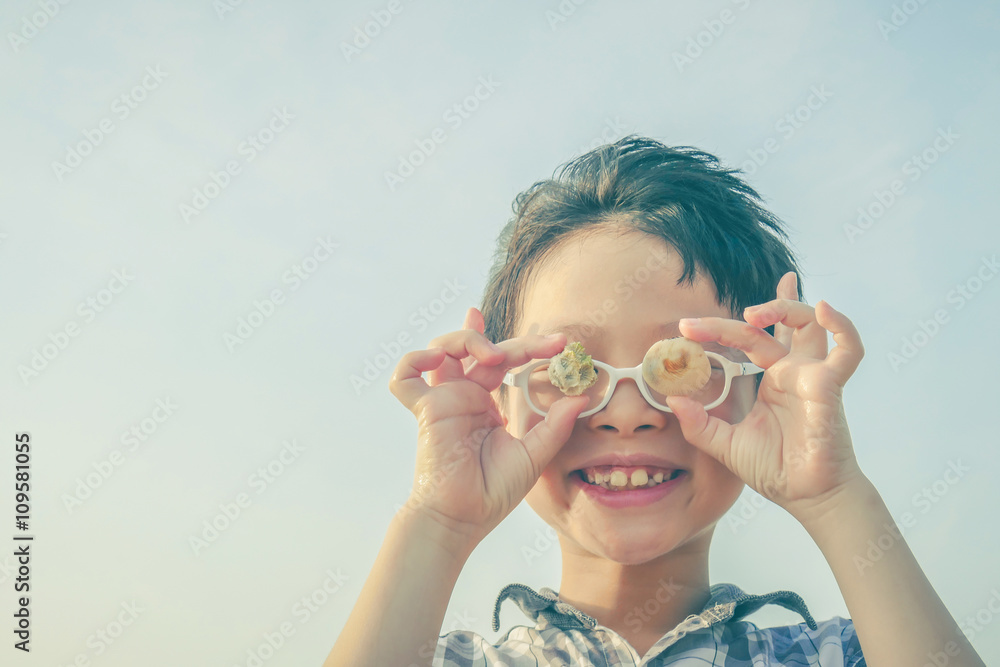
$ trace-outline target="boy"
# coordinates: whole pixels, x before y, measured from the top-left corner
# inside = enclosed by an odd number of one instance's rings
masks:
[[[710,665],[983,665],[900,538],[875,566],[859,571],[854,559],[895,524],[879,495],[857,465],[841,401],[842,389],[864,356],[860,336],[850,320],[821,300],[814,309],[801,301],[796,267],[780,222],[760,206],[757,193],[707,153],[628,136],[572,161],[552,180],[537,183],[515,200],[515,217],[504,229],[481,312],[470,308],[463,327],[402,358],[389,387],[419,421],[417,464],[411,502],[396,516],[356,606],[327,661],[327,665],[662,665],[690,657]],[[826,555],[852,616],[815,623],[800,597],[788,591],[752,596],[731,585],[708,582],[708,549],[716,523],[738,498],[745,483],[797,518]],[[524,499],[559,534],[563,566],[560,592],[514,584],[502,590],[494,611],[494,629],[502,600],[511,596],[534,623],[512,629],[494,645],[470,631],[437,637],[455,582],[473,548]],[[724,390],[711,401],[655,393],[636,369],[654,342],[680,336],[699,343],[724,375]],[[582,394],[552,401],[544,363],[570,342],[581,342],[603,380]],[[742,618],[769,602],[797,610],[806,623],[762,630]],[[831,331],[836,347],[828,352],[827,331]]]

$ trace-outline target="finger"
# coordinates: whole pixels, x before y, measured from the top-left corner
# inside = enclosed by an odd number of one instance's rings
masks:
[[[503,359],[503,352],[478,331],[467,329],[463,329],[441,335],[431,341],[428,347],[443,347],[447,355],[439,367],[431,372],[429,376],[430,386],[436,386],[445,382],[465,379],[465,369],[462,363],[463,358],[471,356],[477,360],[489,363],[497,363]]]
[[[751,362],[765,369],[770,367],[775,362],[788,354],[788,349],[762,329],[750,323],[718,317],[703,317],[696,320],[683,319],[679,325],[681,333],[684,337],[697,342],[717,342],[724,346],[733,348],[743,351]]]
[[[786,299],[798,301],[797,281],[797,277],[794,271],[789,271],[782,277],[777,286],[776,295],[777,299]],[[773,337],[788,348],[791,348],[792,342],[792,329],[779,322],[774,325],[774,332]]]
[[[430,349],[412,351],[404,354],[398,363],[388,385],[391,392],[398,400],[412,412],[416,403],[430,388],[423,378],[422,373],[438,367],[446,355],[443,348],[428,348]]]
[[[466,313],[465,320],[462,327],[464,329],[476,331],[483,334],[485,330],[485,322],[482,314],[476,307],[470,307]],[[462,360],[463,368],[467,371],[470,366],[475,363],[475,359],[468,357]]]
[[[733,430],[733,426],[722,420],[707,413],[702,405],[690,398],[679,396],[669,396],[666,400],[678,421],[686,441],[715,458],[732,470],[729,462]]]
[[[534,475],[536,480],[568,439],[574,429],[578,416],[585,409],[589,402],[584,396],[562,397],[553,404],[544,419],[529,430],[521,441],[534,466]]]
[[[838,383],[843,386],[855,371],[864,355],[864,348],[859,332],[850,319],[832,307],[828,302],[822,300],[817,304],[816,311],[817,318],[821,326],[832,333],[835,346],[826,359],[825,363],[833,369]]]
[[[506,374],[512,369],[538,359],[548,359],[560,353],[566,347],[566,336],[560,333],[545,337],[535,334],[506,340],[499,343],[498,347],[503,351],[505,356],[500,363],[481,364],[477,361],[466,370],[466,377],[489,391],[495,390],[501,383]]]
[[[744,314],[746,321],[762,329],[779,322],[786,326],[792,333],[790,351],[819,359],[826,359],[828,344],[826,330],[816,321],[814,308],[802,302],[785,299],[778,299],[746,310]]]
[[[470,307],[466,313],[462,329],[469,329],[477,331],[481,333],[484,331],[484,320],[481,312],[474,307]]]

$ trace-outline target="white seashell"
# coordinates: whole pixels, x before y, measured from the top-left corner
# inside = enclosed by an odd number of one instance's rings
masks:
[[[689,395],[695,393],[706,385],[711,377],[711,365],[703,348],[698,343],[682,337],[660,340],[650,348],[643,359],[642,374],[648,385],[658,392],[665,395]]]

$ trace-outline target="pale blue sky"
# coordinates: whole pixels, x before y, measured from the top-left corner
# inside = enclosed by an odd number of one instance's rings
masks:
[[[2,364],[0,399],[4,438],[25,430],[33,436],[33,651],[21,664],[67,664],[83,653],[104,667],[144,664],[236,665],[286,621],[296,630],[266,665],[318,665],[336,640],[375,558],[395,506],[406,499],[413,477],[416,422],[387,390],[388,370],[359,394],[349,378],[403,333],[414,348],[461,326],[466,308],[479,304],[494,242],[515,195],[597,140],[634,133],[709,150],[734,167],[768,153],[749,179],[791,229],[809,303],[825,299],[854,319],[868,353],[845,393],[846,409],[859,461],[895,516],[912,511],[918,521],[904,533],[928,577],[958,620],[977,615],[998,589],[996,373],[1000,279],[975,284],[976,273],[1000,248],[995,202],[1000,10],[991,2],[928,3],[887,37],[877,26],[893,12],[893,2],[585,2],[564,22],[549,24],[559,2],[410,3],[349,63],[340,45],[387,3],[245,2],[220,18],[211,1],[70,3],[45,20],[36,1],[11,0],[0,7],[0,128]],[[801,594],[817,618],[849,615],[831,571],[805,531],[777,507],[765,505],[738,531],[720,523],[713,546],[711,576],[755,593],[788,588]],[[530,564],[522,553],[547,527],[524,503],[474,553],[457,584],[442,631],[466,627],[492,639],[490,615],[496,594],[507,582],[559,587],[559,553],[555,545]],[[229,528],[196,555],[188,540],[242,493],[251,501]],[[445,141],[404,182],[390,190],[384,175],[440,127]],[[948,320],[911,360],[894,368],[889,357],[940,309]],[[225,337],[276,289],[283,302],[232,352]],[[144,611],[100,656],[92,636],[133,600]],[[697,58],[679,68],[675,57],[726,8],[733,19]],[[925,511],[913,499],[958,460],[972,469]],[[120,465],[81,504],[67,509],[65,498],[118,449]],[[180,211],[231,161],[238,170],[188,224]],[[859,236],[845,229],[899,179],[893,205]],[[74,323],[78,333],[33,376],[18,370]],[[346,576],[340,588],[305,618],[298,600],[322,588],[330,572]],[[98,130],[113,128],[70,172],[52,166]],[[461,123],[445,112],[475,91],[482,77],[494,87]],[[972,639],[985,660],[1000,658],[1000,621]],[[422,314],[450,281],[465,287],[431,323]],[[14,611],[8,560],[0,559],[0,611]],[[792,613],[770,607],[751,618],[761,624],[798,622]],[[501,614],[503,629],[528,620],[510,603]],[[820,90],[796,128],[781,123]],[[935,161],[924,172],[906,163],[926,150]],[[120,436],[145,422],[145,442]],[[974,298],[948,296],[971,279]],[[269,142],[258,150],[243,144],[251,133]],[[282,473],[268,481],[254,472],[269,465]],[[730,514],[753,507],[749,489]],[[301,264],[312,270],[306,281],[289,272]],[[0,461],[10,472],[14,457],[8,445]],[[177,405],[168,416],[156,401]]]

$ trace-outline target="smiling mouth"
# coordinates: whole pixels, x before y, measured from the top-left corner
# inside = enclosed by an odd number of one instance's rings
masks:
[[[578,470],[572,473],[589,485],[598,486],[610,491],[626,491],[653,488],[674,479],[687,472],[683,469],[667,470],[658,468],[654,469],[646,469],[641,467],[626,469],[617,467],[605,466],[586,471]]]

